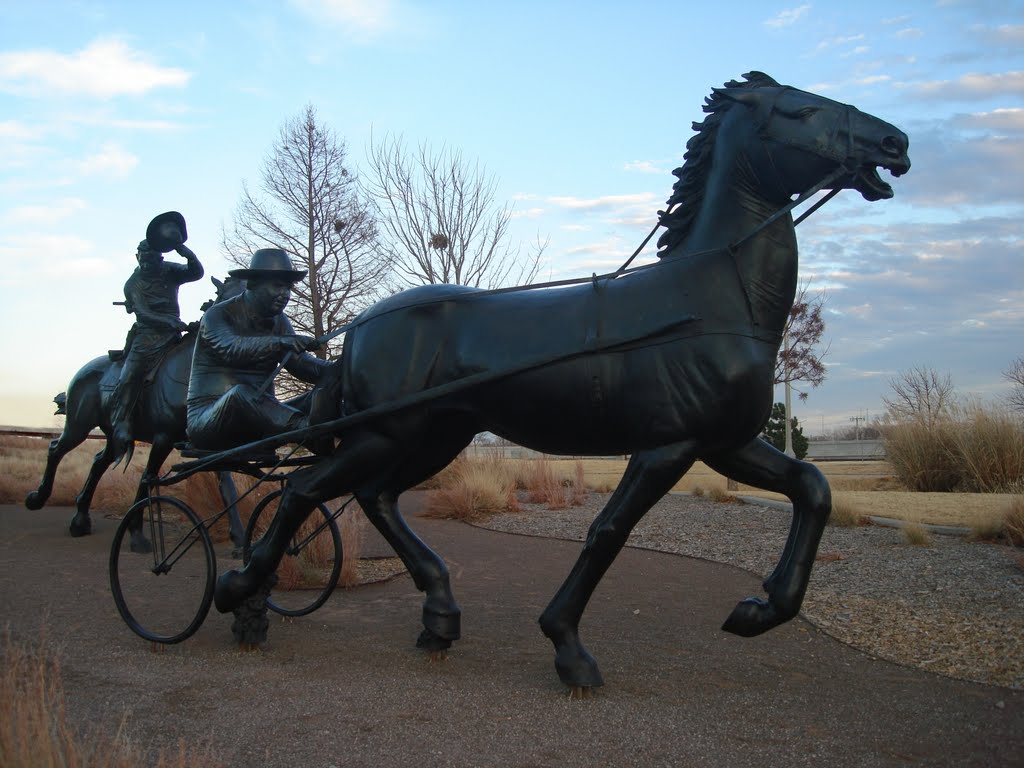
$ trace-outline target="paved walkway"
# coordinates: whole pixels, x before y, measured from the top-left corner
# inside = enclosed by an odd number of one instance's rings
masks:
[[[1024,692],[960,682],[870,659],[797,620],[756,639],[740,639],[718,629],[738,598],[759,594],[758,579],[738,569],[683,557],[626,549],[593,598],[582,627],[583,639],[600,664],[607,685],[586,701],[570,701],[553,668],[553,652],[535,621],[579,553],[576,543],[504,534],[415,516],[418,498],[405,497],[413,528],[448,562],[463,615],[463,636],[445,662],[431,662],[412,646],[419,629],[420,597],[408,577],[338,593],[315,615],[289,623],[273,622],[265,651],[242,655],[231,644],[230,619],[213,612],[195,637],[155,654],[120,622],[108,590],[107,551],[116,521],[96,516],[94,536],[74,541],[66,535],[69,508],[30,513],[19,507],[0,507],[0,611],[16,639],[37,640],[41,631],[62,656],[68,713],[77,722],[105,724],[113,732],[127,710],[129,734],[143,743],[158,746],[207,739],[229,765],[336,766],[759,766],[1020,766],[1024,748]]]

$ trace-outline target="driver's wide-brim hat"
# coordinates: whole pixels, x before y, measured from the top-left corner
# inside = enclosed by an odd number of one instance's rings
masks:
[[[293,265],[287,252],[281,249],[269,248],[256,250],[252,255],[249,268],[229,270],[230,276],[242,279],[269,278],[286,279],[294,283],[304,278],[308,270],[296,270]]]

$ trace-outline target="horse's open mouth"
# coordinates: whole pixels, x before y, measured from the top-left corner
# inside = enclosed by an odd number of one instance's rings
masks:
[[[881,178],[876,167],[872,165],[863,165],[854,176],[852,185],[867,201],[874,201],[893,198],[894,194],[892,187]]]

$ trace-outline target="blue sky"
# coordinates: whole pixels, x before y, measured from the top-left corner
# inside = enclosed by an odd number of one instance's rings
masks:
[[[116,306],[147,222],[162,210],[180,210],[188,220],[189,242],[212,276],[228,270],[218,245],[222,226],[230,224],[243,180],[253,181],[282,124],[309,104],[348,145],[352,167],[360,170],[371,135],[400,134],[410,143],[446,144],[479,161],[499,179],[499,197],[515,203],[514,239],[551,238],[541,278],[581,276],[619,266],[648,232],[668,195],[703,99],[710,89],[756,68],[782,82],[857,106],[902,128],[911,138],[912,172],[894,181],[895,199],[871,204],[846,191],[799,227],[802,276],[827,291],[828,379],[793,409],[810,434],[881,412],[890,377],[914,365],[950,373],[961,392],[992,399],[1007,389],[1001,374],[1024,349],[1024,2],[729,2],[429,2],[374,0],[292,0],[288,2],[2,2],[0,6],[0,320],[7,331],[0,339],[0,424],[57,425],[50,401],[86,359],[121,344],[132,319]],[[181,290],[182,319],[194,320],[213,287],[205,280]]]

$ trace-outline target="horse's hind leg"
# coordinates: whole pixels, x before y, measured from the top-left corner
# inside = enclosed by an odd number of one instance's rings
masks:
[[[704,460],[713,469],[740,482],[786,495],[792,501],[793,517],[785,548],[778,564],[764,584],[769,600],[750,598],[739,603],[723,625],[723,630],[745,637],[755,636],[791,619],[799,612],[808,583],[820,540],[831,510],[831,495],[827,481],[818,469],[811,464],[788,457],[758,437],[737,451],[723,456],[704,456]]]
[[[443,650],[450,647],[452,641],[459,639],[461,612],[450,589],[449,571],[441,558],[435,553],[412,531],[399,513],[397,499],[392,493],[357,493],[357,499],[365,514],[401,558],[413,579],[415,586],[426,595],[422,611],[423,630],[417,641],[417,646],[429,651]]]
[[[586,688],[602,685],[603,681],[596,662],[583,646],[578,635],[578,625],[585,608],[599,581],[624,545],[633,527],[651,507],[666,494],[694,462],[695,449],[692,443],[686,442],[634,454],[619,485],[600,514],[591,525],[585,545],[573,569],[540,618],[541,629],[554,645],[556,653],[555,666],[561,680],[569,686]]]
[[[99,482],[113,460],[113,448],[110,440],[106,440],[103,449],[96,453],[85,483],[75,500],[76,511],[69,526],[69,531],[72,537],[79,537],[91,534],[92,530],[90,514],[91,502]]]

